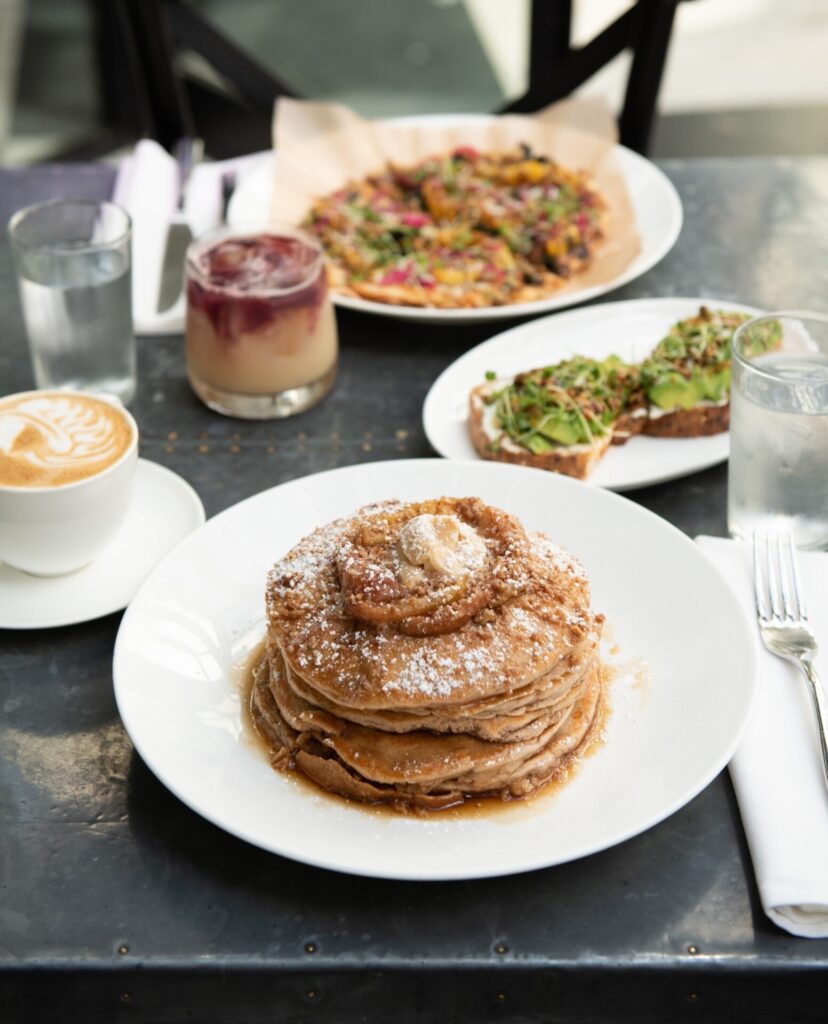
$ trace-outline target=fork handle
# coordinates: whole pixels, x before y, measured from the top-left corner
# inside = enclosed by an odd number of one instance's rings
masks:
[[[826,722],[828,722],[828,701],[823,690],[816,670],[812,662],[808,659],[803,658],[800,662],[809,684],[809,689],[817,720],[824,779],[827,788],[828,786],[828,741],[826,737]]]

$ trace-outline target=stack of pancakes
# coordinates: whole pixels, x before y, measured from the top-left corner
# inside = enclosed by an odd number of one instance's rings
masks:
[[[364,802],[388,802],[400,809],[437,809],[457,804],[472,795],[527,796],[559,774],[585,744],[597,720],[602,691],[598,644],[603,618],[591,612],[588,582],[580,563],[539,534],[527,534],[517,519],[474,498],[444,498],[416,503],[375,505],[314,531],[272,568],[267,584],[268,635],[265,655],[256,670],[251,705],[254,722],[270,745],[276,767],[297,770],[327,790]]]

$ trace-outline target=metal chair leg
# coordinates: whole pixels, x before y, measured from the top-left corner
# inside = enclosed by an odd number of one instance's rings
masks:
[[[623,108],[619,120],[620,141],[625,145],[643,154],[647,152],[656,110],[656,104],[676,10],[680,0],[639,0],[636,12],[638,19],[638,36],[627,86]]]

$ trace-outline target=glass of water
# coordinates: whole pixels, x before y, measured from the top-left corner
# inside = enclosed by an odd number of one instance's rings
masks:
[[[111,202],[89,200],[55,200],[18,210],[9,223],[9,235],[15,259],[23,314],[28,336],[36,386],[40,388],[68,388],[112,394],[126,404],[134,397],[136,382],[136,352],[132,325],[130,244],[132,224],[126,211]]]
[[[728,507],[728,530],[735,537],[749,540],[754,532],[789,531],[798,547],[828,548],[828,315],[800,312],[780,312],[750,320],[738,328],[733,339]]]

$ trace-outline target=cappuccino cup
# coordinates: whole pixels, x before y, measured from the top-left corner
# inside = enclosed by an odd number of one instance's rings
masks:
[[[0,562],[35,575],[54,576],[76,571],[94,560],[116,536],[129,511],[138,455],[138,428],[133,418],[115,399],[76,391],[60,390],[23,392],[0,398]]]

